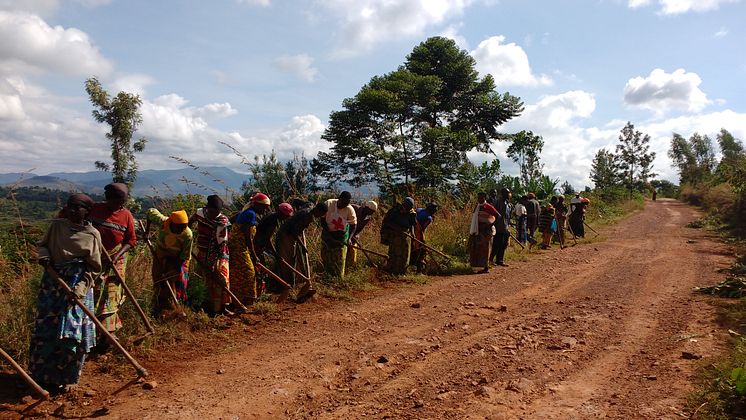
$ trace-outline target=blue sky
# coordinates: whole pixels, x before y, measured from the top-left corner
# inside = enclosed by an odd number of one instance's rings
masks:
[[[201,165],[219,165],[245,171],[239,159],[217,141],[226,141],[248,156],[276,151],[281,160],[301,152],[310,157],[330,146],[320,139],[331,111],[340,109],[342,100],[355,94],[371,77],[397,69],[414,46],[435,34],[451,37],[475,58],[479,72],[494,74],[500,92],[508,91],[524,99],[526,112],[502,128],[506,133],[527,129],[545,137],[544,172],[579,187],[587,184],[591,159],[600,147],[613,148],[621,128],[628,120],[653,139],[652,149],[658,153],[654,168],[664,179],[678,179],[665,154],[673,131],[688,137],[695,132],[713,136],[721,127],[746,140],[746,5],[740,0],[570,0],[560,1],[476,0],[320,0],[298,1],[258,0],[184,1],[90,0],[0,0],[0,172],[33,170],[37,173],[92,170],[94,161],[108,159],[105,128],[93,121],[84,88],[85,79],[96,74],[110,91],[126,90],[142,95],[144,123],[139,132],[150,140],[140,159],[142,169],[181,167],[167,156],[177,155]],[[504,170],[515,173],[515,167],[504,154],[506,143],[494,145]],[[475,153],[470,157],[477,163],[489,157]]]

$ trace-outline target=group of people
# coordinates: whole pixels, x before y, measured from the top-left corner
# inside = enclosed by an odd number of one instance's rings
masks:
[[[513,238],[523,246],[533,247],[536,243],[535,234],[538,229],[543,239],[540,246],[543,250],[550,248],[552,239],[556,238],[563,247],[567,230],[575,237],[584,237],[585,214],[590,201],[578,193],[571,199],[569,209],[564,203],[564,196],[554,196],[544,207],[539,203],[534,193],[530,192],[520,197],[515,204],[512,204],[512,192],[504,187],[498,196],[497,190],[492,190],[489,195],[481,191],[477,197],[478,203],[473,213],[469,231],[468,247],[471,267],[480,268],[482,273],[489,272],[490,265],[507,266],[504,259],[511,236],[510,226],[515,224],[516,234]]]
[[[277,301],[286,299],[292,287],[299,284],[296,300],[301,303],[314,295],[306,230],[316,221],[320,226],[321,257],[325,276],[342,279],[361,251],[369,260],[371,252],[361,246],[360,239],[379,207],[375,200],[353,205],[351,193],[344,191],[338,197],[314,204],[298,200],[280,203],[273,212],[271,198],[259,191],[238,211],[229,215],[222,199],[216,195],[208,196],[205,205],[190,215],[183,209],[165,215],[155,208],[148,209],[145,223],[139,222],[152,255],[153,309],[155,316],[186,301],[189,275],[202,277],[209,296],[202,307],[209,315],[231,314],[252,303],[267,289],[278,294]],[[40,384],[51,390],[77,383],[87,354],[96,347],[106,352],[106,340],[97,341],[93,322],[69,298],[56,279],[61,278],[88,309],[94,312],[104,328],[113,335],[123,326],[118,311],[125,298],[120,280],[125,276],[128,251],[136,246],[135,219],[125,205],[129,199],[127,185],[113,182],[105,187],[105,202],[97,203],[84,194],[73,194],[47,231],[38,248],[39,262],[45,269],[38,294],[38,304],[30,350],[30,373]],[[570,203],[569,212],[560,196],[542,209],[532,192],[523,197],[513,206],[511,191],[504,189],[500,192],[480,193],[469,230],[470,265],[489,271],[490,262],[504,267],[505,250],[512,235],[510,228],[514,218],[519,242],[535,244],[534,234],[537,229],[544,234],[543,246],[547,247],[554,232],[562,235],[566,224],[575,235],[582,236],[585,207],[588,201],[577,196]],[[410,266],[423,271],[429,248],[425,240],[425,232],[434,220],[439,205],[430,203],[418,208],[413,198],[407,197],[387,211],[382,220],[379,242],[388,247],[385,266],[379,267],[393,275],[404,275]]]

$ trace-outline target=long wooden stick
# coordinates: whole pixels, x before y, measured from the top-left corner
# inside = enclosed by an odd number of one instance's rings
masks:
[[[258,268],[266,273],[275,280],[277,281],[283,286],[289,289],[292,288],[291,286],[278,275],[261,263],[257,261],[255,264],[257,268]]]
[[[305,231],[303,231],[301,237],[300,242],[303,247],[305,251],[305,256],[304,260],[306,269],[306,275],[309,279],[311,276],[310,260],[310,256],[308,253],[307,245],[306,240]]]
[[[53,267],[50,262],[46,267],[47,273],[66,291],[73,302],[82,309],[85,314],[89,317],[104,335],[109,342],[111,344],[120,352],[135,369],[139,377],[144,377],[148,376],[148,372],[128,353],[114,336],[109,332],[92,312],[72,290]]]
[[[597,235],[595,236],[599,236],[599,233],[584,221],[583,222],[586,227],[587,227]]]
[[[382,258],[389,259],[388,255],[380,253],[367,249],[364,248],[356,244],[348,244],[348,245],[361,251],[364,253],[370,253],[370,254],[378,256]]]
[[[13,360],[11,356],[7,354],[4,350],[0,348],[0,354],[17,372],[27,384],[33,388],[36,393],[40,396],[43,401],[49,398],[49,393],[36,383],[24,370],[24,369]]]
[[[508,233],[511,238],[519,245],[520,245],[522,249],[525,249],[525,247],[508,229]]]
[[[307,281],[310,281],[310,278],[305,275],[294,267],[284,259],[278,256],[279,261],[285,265],[302,278]]]
[[[420,244],[425,248],[430,250],[444,257],[449,260],[451,260],[451,257],[444,253],[427,245],[427,244],[422,241],[421,241],[409,233],[408,232],[404,232],[404,234]]]
[[[126,296],[133,302],[135,308],[146,327],[147,331],[151,334],[155,331],[149,319],[137,301],[134,295],[126,283],[124,279],[117,269],[108,252],[105,251],[101,253],[105,256],[105,261],[110,265],[117,279],[122,286]]]
[[[360,247],[355,247],[354,244],[350,244],[353,249],[359,249],[363,254],[369,263],[376,269],[380,268],[379,267],[373,260],[369,255],[367,251]]]

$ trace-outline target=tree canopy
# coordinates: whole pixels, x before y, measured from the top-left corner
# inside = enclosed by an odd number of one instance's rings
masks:
[[[372,182],[385,190],[402,183],[415,183],[418,187],[439,188],[456,179],[460,169],[467,160],[466,153],[473,150],[489,152],[492,141],[505,139],[497,127],[523,112],[523,104],[517,96],[495,92],[495,81],[490,74],[480,78],[473,59],[467,51],[459,49],[453,40],[442,37],[432,37],[416,46],[397,70],[382,76],[374,76],[354,97],[345,99],[342,104],[343,110],[331,112],[329,125],[322,137],[333,144],[329,153],[321,152],[312,164],[313,172],[332,181],[342,181],[357,187]]]
[[[635,131],[634,125],[629,121],[622,130],[619,139],[619,143],[616,147],[616,152],[618,167],[624,183],[627,189],[631,190],[635,189],[641,192],[646,186],[649,179],[656,175],[652,172],[652,164],[656,154],[649,151],[650,145],[650,136],[639,131]]]
[[[110,131],[105,135],[110,142],[112,163],[110,164],[100,161],[95,162],[96,169],[112,172],[112,181],[126,183],[131,187],[137,176],[137,165],[135,153],[143,151],[147,140],[142,137],[132,144],[132,136],[142,122],[142,117],[138,109],[142,103],[139,95],[127,93],[122,91],[113,97],[103,88],[97,78],[93,77],[85,81],[85,88],[94,107],[92,114],[96,121],[109,125]]]

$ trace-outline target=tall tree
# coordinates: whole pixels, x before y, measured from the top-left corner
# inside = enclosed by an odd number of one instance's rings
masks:
[[[512,143],[507,150],[507,154],[514,162],[518,163],[522,180],[524,185],[528,184],[529,180],[541,177],[543,166],[540,162],[539,155],[543,148],[544,142],[542,137],[534,134],[530,131],[522,131],[511,136]]]
[[[110,140],[112,164],[99,161],[95,161],[95,167],[100,170],[112,172],[112,182],[122,182],[132,186],[137,176],[138,165],[134,153],[143,151],[147,140],[143,136],[133,143],[132,138],[134,133],[142,122],[142,117],[139,111],[142,101],[138,95],[121,91],[113,97],[103,88],[97,78],[93,77],[86,80],[85,87],[94,108],[92,115],[97,122],[109,124],[110,130],[105,137]]]
[[[474,150],[489,152],[491,141],[504,139],[496,128],[522,112],[524,106],[517,96],[496,93],[494,80],[490,75],[480,78],[475,68],[475,61],[467,51],[459,49],[453,40],[441,37],[433,37],[416,46],[399,69],[382,76],[374,76],[354,97],[343,100],[343,110],[331,113],[328,127],[322,137],[333,144],[329,153],[320,153],[312,165],[313,172],[334,181],[342,181],[357,186],[373,181],[385,190],[396,184],[415,182],[419,187],[441,188],[457,178],[459,169],[467,159],[466,152]]]
[[[650,136],[639,131],[635,131],[634,125],[629,121],[622,130],[619,139],[619,143],[616,147],[616,153],[625,186],[630,190],[636,189],[642,191],[650,178],[656,176],[652,171],[652,163],[656,154],[649,151],[650,145]]]
[[[616,156],[611,152],[605,149],[600,149],[597,152],[592,162],[590,176],[594,184],[594,188],[599,189],[603,189],[615,186],[620,184],[620,177],[617,160]]]
[[[723,156],[717,168],[718,179],[724,182],[728,182],[736,193],[740,195],[740,209],[746,208],[746,152],[742,143],[734,137],[727,130],[722,129],[717,138]]]
[[[721,129],[717,136],[717,140],[722,154],[722,158],[720,164],[732,164],[742,159],[746,156],[743,144],[725,129]]]
[[[463,195],[467,195],[476,191],[488,191],[498,188],[498,178],[501,172],[499,159],[495,159],[489,162],[486,161],[478,166],[467,160],[458,171],[457,183],[459,194]]]
[[[712,142],[708,136],[695,133],[687,140],[675,132],[672,138],[668,155],[676,166],[679,172],[681,184],[687,184],[696,185],[710,180],[716,165],[716,161]]]

